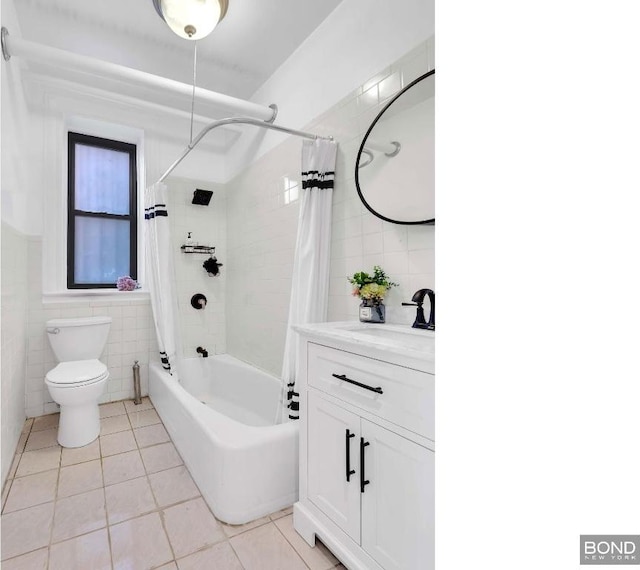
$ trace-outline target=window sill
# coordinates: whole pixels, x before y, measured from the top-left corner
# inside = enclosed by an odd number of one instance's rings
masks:
[[[84,302],[88,303],[95,302],[122,302],[126,303],[135,302],[146,301],[150,300],[150,296],[149,291],[145,290],[123,291],[119,291],[112,289],[95,289],[91,290],[68,290],[57,292],[43,293],[42,298],[43,304],[58,303],[79,303]]]

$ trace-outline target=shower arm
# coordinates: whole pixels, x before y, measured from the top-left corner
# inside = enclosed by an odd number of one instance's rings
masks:
[[[231,124],[247,124],[267,129],[286,133],[312,140],[318,139],[325,140],[333,140],[333,136],[322,136],[307,132],[276,125],[270,122],[248,117],[232,117],[214,121],[205,126],[185,149],[181,155],[168,169],[159,179],[158,182],[163,182],[169,175],[195,147],[202,140],[206,134],[215,128]],[[274,118],[277,113],[277,109],[275,105],[269,106],[274,108]]]

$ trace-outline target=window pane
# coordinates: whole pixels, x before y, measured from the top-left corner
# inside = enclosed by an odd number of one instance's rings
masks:
[[[77,216],[75,220],[75,284],[86,284],[115,283],[118,277],[130,274],[130,223],[126,220],[115,220],[111,219]]]
[[[75,144],[75,209],[93,212],[100,212],[129,215],[129,153],[80,144]]]

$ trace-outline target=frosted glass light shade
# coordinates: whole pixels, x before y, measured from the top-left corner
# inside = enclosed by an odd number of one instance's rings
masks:
[[[185,39],[196,40],[201,39],[210,34],[226,13],[228,0],[153,0],[157,10],[174,33]]]

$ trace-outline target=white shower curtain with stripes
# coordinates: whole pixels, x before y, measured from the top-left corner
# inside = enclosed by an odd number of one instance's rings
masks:
[[[145,245],[146,279],[150,294],[155,327],[162,365],[170,373],[176,370],[176,361],[178,353],[177,329],[177,298],[175,294],[175,275],[173,267],[173,256],[167,205],[167,188],[165,184],[159,182],[145,189]]]
[[[289,316],[284,355],[282,376],[283,384],[282,410],[288,409],[288,418],[294,420],[299,418],[299,404],[296,383],[298,360],[298,336],[291,326],[326,321],[327,317],[328,303],[332,201],[337,144],[332,141],[316,139],[303,141],[302,154],[302,185],[297,236],[293,270]]]

